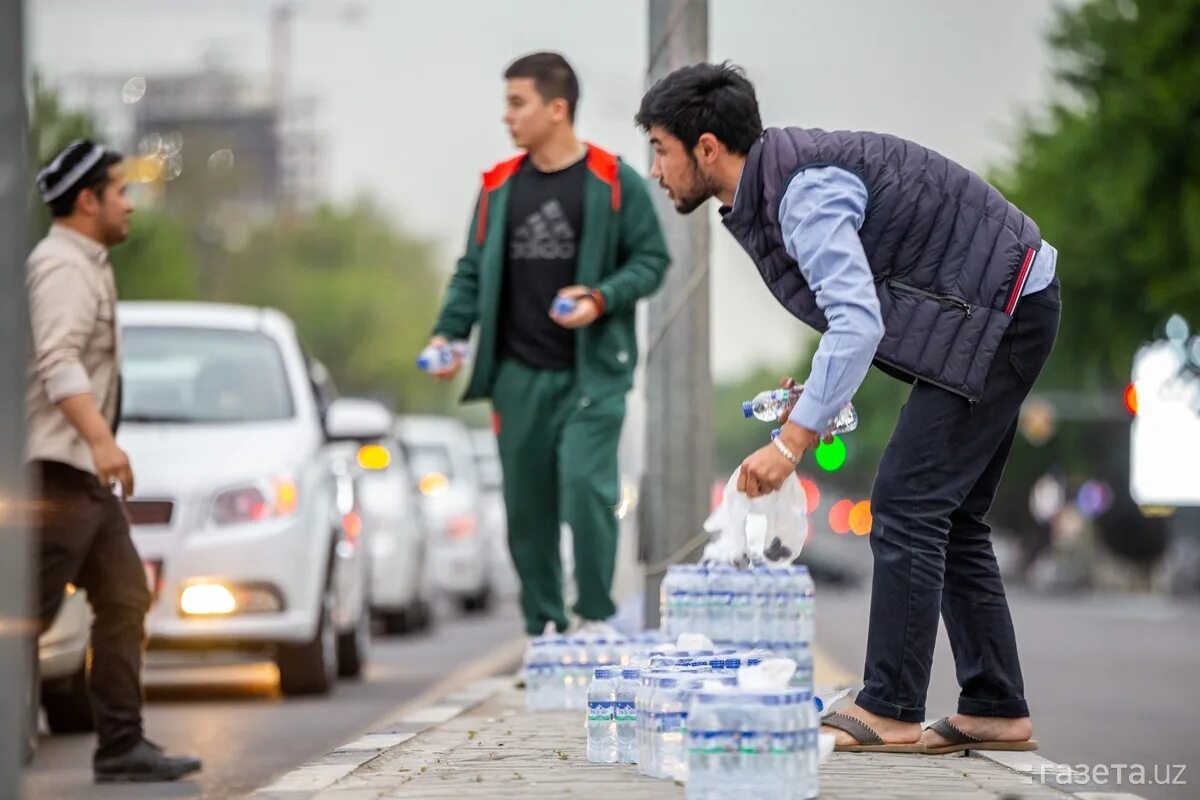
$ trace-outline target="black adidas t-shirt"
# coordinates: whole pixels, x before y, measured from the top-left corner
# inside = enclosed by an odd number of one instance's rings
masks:
[[[561,327],[547,315],[559,290],[576,282],[577,255],[583,219],[584,194],[587,174],[586,157],[558,172],[540,172],[527,157],[512,179],[507,211],[505,260],[499,330],[498,351],[501,356],[515,358],[530,366],[546,369],[569,369],[574,367],[575,345],[574,331]]]

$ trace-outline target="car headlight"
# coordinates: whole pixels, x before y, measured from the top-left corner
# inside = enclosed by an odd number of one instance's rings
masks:
[[[298,493],[295,481],[288,477],[279,477],[269,480],[223,490],[213,499],[211,519],[218,526],[242,524],[289,516],[294,513],[298,505]]]

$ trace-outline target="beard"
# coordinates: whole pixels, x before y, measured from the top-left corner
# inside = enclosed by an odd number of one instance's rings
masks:
[[[694,158],[691,164],[691,183],[687,190],[677,193],[674,202],[677,212],[683,215],[688,215],[705,203],[708,199],[716,195],[719,189],[716,185],[715,180],[701,172]]]

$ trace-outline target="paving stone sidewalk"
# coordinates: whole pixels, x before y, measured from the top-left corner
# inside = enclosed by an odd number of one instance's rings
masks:
[[[485,798],[619,798],[626,800],[685,798],[683,786],[641,776],[633,766],[588,764],[581,712],[526,712],[522,694],[507,681],[492,681],[485,692],[455,706],[434,707],[427,716],[412,716],[333,753],[321,764],[309,765],[311,782],[286,778],[254,795],[254,800],[382,800],[386,798],[419,798],[423,800]],[[898,800],[1032,800],[1069,798],[1073,796],[981,757],[866,754],[835,754],[820,769],[822,800],[861,800],[865,798],[894,798]]]

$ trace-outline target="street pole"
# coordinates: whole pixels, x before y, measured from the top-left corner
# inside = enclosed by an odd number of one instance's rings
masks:
[[[0,0],[0,798],[16,798],[19,793],[20,773],[26,742],[31,636],[37,629],[32,627],[27,582],[32,570],[23,510],[24,400],[27,331],[24,270],[28,232],[27,119],[24,91],[25,70],[23,44],[24,26],[22,0]]]
[[[662,290],[649,301],[647,317],[645,463],[639,508],[639,524],[645,588],[645,617],[648,628],[657,626],[659,615],[659,585],[667,564],[692,558],[703,543],[702,524],[708,513],[711,482],[714,476],[709,329],[710,325],[709,226],[705,209],[684,217],[678,214],[664,192],[654,191],[657,208],[673,257]],[[708,0],[649,0],[649,48],[647,88],[679,67],[708,59]]]

